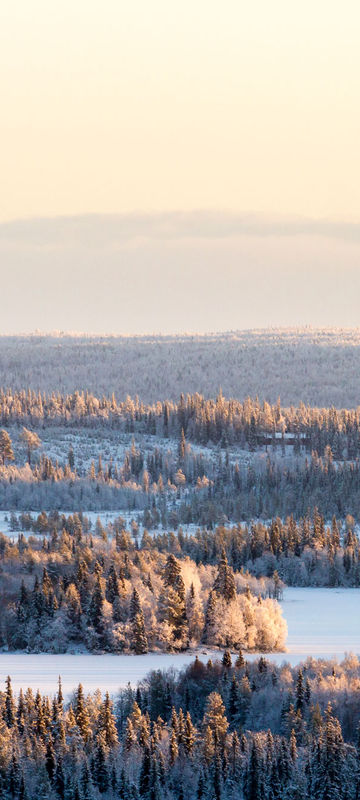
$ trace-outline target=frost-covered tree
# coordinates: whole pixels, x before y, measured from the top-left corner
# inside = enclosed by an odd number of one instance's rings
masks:
[[[12,447],[12,442],[10,437],[8,433],[5,429],[0,429],[0,463],[4,465],[8,461],[14,461],[14,453]]]

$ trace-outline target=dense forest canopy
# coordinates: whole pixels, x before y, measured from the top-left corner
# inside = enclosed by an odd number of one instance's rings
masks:
[[[93,534],[89,533],[89,520],[76,514],[67,518],[55,513],[48,516],[44,513],[37,518],[37,530],[51,531],[50,538],[18,536],[16,543],[2,536],[0,540],[0,557],[2,612],[0,622],[1,644],[7,648],[34,651],[65,652],[70,646],[82,644],[90,651],[130,652],[145,653],[149,650],[177,651],[200,645],[236,647],[262,651],[281,650],[285,647],[286,627],[276,600],[281,590],[281,582],[278,577],[257,579],[243,572],[234,572],[222,549],[216,564],[197,564],[184,554],[180,562],[171,552],[167,555],[158,551],[150,538],[144,535],[140,549],[123,527],[119,518],[107,533],[99,521]]]
[[[147,403],[155,402],[160,397],[176,400],[181,393],[200,393],[213,398],[221,386],[226,396],[241,399],[251,395],[274,404],[280,394],[283,405],[299,404],[300,400],[307,404],[350,408],[358,406],[360,395],[360,329],[321,329],[303,328],[242,331],[204,335],[123,337],[119,336],[85,336],[57,333],[53,335],[11,336],[0,337],[0,384],[18,389],[29,386],[36,391],[71,393],[84,388],[98,395],[115,392],[122,401],[128,395],[139,395]]]
[[[15,698],[9,676],[0,695],[0,789],[4,798],[46,798],[50,800],[236,800],[280,800],[310,797],[319,800],[357,800],[360,782],[359,716],[359,691],[360,667],[357,657],[349,657],[340,664],[309,659],[301,668],[277,667],[262,657],[252,664],[246,661],[241,653],[234,659],[226,650],[221,661],[203,664],[197,659],[177,676],[172,672],[153,671],[136,689],[129,686],[112,700],[99,692],[86,696],[80,682],[70,701],[64,699],[60,680],[52,698],[25,689]]]

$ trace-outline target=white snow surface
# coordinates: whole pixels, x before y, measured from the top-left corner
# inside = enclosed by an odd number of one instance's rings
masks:
[[[318,658],[343,658],[345,654],[351,652],[360,655],[360,618],[359,614],[360,594],[360,589],[354,588],[294,588],[290,587],[285,589],[284,598],[281,604],[288,627],[287,647],[288,651],[287,658],[293,662],[294,655],[298,660],[303,660],[310,656]]]
[[[3,688],[6,675],[11,674],[14,691],[30,686],[35,692],[39,688],[43,693],[55,694],[59,673],[62,678],[64,693],[68,696],[81,680],[86,692],[91,692],[98,688],[102,691],[108,690],[113,695],[129,682],[134,685],[152,670],[172,668],[180,669],[193,661],[195,653],[175,654],[152,653],[143,656],[127,655],[115,655],[69,654],[59,655],[12,653],[0,653],[0,688]],[[310,657],[342,660],[347,653],[360,654],[360,618],[359,613],[360,589],[296,588],[289,587],[285,591],[282,603],[283,613],[288,625],[287,653],[266,654],[266,658],[278,664],[288,661],[294,666]],[[198,656],[205,663],[210,656],[214,660],[221,657],[221,652],[198,650]],[[248,654],[247,659],[256,659],[260,654]]]

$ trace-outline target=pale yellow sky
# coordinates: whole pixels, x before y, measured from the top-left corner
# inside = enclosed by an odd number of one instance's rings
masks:
[[[360,203],[360,3],[345,0],[157,0],[2,0],[0,11],[1,190],[0,220],[45,215],[146,211],[160,211],[216,208],[276,215],[293,215],[359,220]]]

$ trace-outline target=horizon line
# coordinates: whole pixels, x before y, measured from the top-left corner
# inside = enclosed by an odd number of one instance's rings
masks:
[[[144,333],[104,332],[56,329],[48,330],[34,330],[5,333],[0,332],[0,339],[10,338],[14,339],[31,338],[35,339],[44,337],[64,339],[68,338],[105,339],[151,339],[202,338],[233,337],[246,335],[283,334],[291,333],[326,334],[347,333],[360,334],[360,326],[314,326],[310,324],[305,325],[283,326],[272,326],[231,329],[220,329],[213,331],[199,331],[193,332],[184,330],[170,333],[151,331]]]

